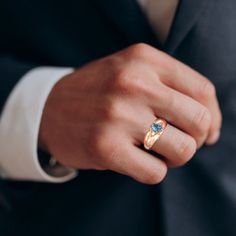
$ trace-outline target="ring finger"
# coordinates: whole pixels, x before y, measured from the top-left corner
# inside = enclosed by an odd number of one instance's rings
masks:
[[[167,124],[167,125],[160,137],[153,145],[151,149],[152,150],[156,153],[160,155],[164,158],[164,160],[169,167],[174,167],[183,165],[191,159],[196,151],[197,145],[195,139],[188,134],[169,124]],[[139,130],[140,131],[138,135],[140,137],[137,137],[140,143],[144,143],[144,138],[148,129],[147,122],[150,126],[155,119],[153,116],[153,120],[148,122],[144,121],[141,123],[146,125],[140,125]]]

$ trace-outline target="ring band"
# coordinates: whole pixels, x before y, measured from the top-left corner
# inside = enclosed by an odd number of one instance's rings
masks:
[[[151,124],[151,125],[149,129],[146,133],[144,140],[144,145],[145,149],[150,150],[155,143],[160,137],[163,133],[167,125],[167,123],[164,119],[158,118]]]

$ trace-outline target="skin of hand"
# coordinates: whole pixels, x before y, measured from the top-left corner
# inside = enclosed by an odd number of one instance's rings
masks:
[[[187,66],[164,53],[146,44],[139,43],[109,56],[90,63],[78,69],[61,79],[53,88],[47,100],[42,117],[39,135],[39,147],[47,151],[61,164],[68,167],[80,169],[111,170],[129,176],[142,183],[151,184],[157,184],[163,180],[167,172],[168,167],[175,167],[183,165],[191,159],[197,150],[204,144],[213,144],[219,139],[222,118],[216,96],[215,88],[209,80]],[[144,151],[142,147],[145,134],[157,116],[167,120],[168,124],[164,132],[160,138],[154,145],[151,152]]]

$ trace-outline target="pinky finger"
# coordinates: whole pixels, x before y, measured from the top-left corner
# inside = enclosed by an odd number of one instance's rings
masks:
[[[146,184],[158,184],[163,180],[167,173],[167,166],[165,162],[142,150],[135,146],[131,145],[127,145],[122,147],[121,151],[118,158],[113,159],[110,169],[114,171],[122,174],[127,175],[140,182]]]

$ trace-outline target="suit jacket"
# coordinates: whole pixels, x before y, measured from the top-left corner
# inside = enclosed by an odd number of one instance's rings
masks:
[[[202,148],[191,162],[182,168],[170,170],[166,179],[161,185],[147,186],[136,182],[127,177],[107,171],[103,172],[93,171],[81,171],[77,179],[64,184],[56,185],[43,183],[21,182],[0,180],[0,236],[28,235],[43,236],[55,235],[60,236],[69,235],[90,236],[110,235],[119,236],[150,236],[154,235],[179,236],[236,236],[236,220],[236,107],[235,103],[236,95],[236,2],[232,0],[221,1],[217,0],[184,0],[180,1],[170,34],[164,46],[160,45],[144,15],[134,0],[111,1],[107,0],[20,0],[1,0],[0,5],[0,107],[2,108],[11,90],[24,73],[35,66],[48,65],[78,67],[86,63],[114,52],[135,43],[144,42],[152,45],[166,52],[207,76],[216,86],[224,118],[221,140],[216,146]]]

